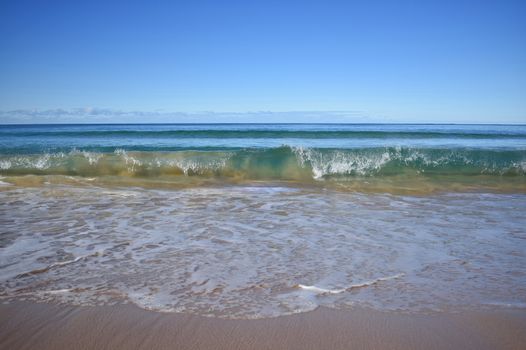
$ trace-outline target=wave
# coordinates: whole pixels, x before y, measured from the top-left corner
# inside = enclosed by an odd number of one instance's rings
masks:
[[[522,150],[486,150],[461,148],[457,149],[388,147],[380,148],[345,149],[320,149],[283,146],[278,148],[260,149],[245,149],[218,151],[132,152],[120,149],[104,153],[83,151],[75,149],[69,152],[47,153],[27,155],[0,155],[0,175],[6,176],[23,175],[60,175],[89,177],[106,176],[155,177],[168,176],[234,178],[252,180],[304,180],[343,179],[357,177],[388,176],[406,174],[422,176],[463,175],[526,176],[526,152]]]

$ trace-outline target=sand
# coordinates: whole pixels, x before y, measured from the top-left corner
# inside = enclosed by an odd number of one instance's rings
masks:
[[[18,302],[0,305],[0,349],[261,349],[478,349],[526,349],[526,310],[522,309],[463,313],[409,314],[361,309],[344,311],[322,308],[306,313],[269,319],[249,320],[231,320],[203,317],[192,315],[147,311],[131,305],[85,307]]]

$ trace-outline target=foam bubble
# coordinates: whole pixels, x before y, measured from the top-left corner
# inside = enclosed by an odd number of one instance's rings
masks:
[[[526,196],[469,193],[412,197],[336,192],[316,188],[260,187],[201,187],[174,191],[133,189],[104,189],[88,186],[50,186],[28,189],[12,187],[0,190],[0,217],[3,233],[0,242],[0,285],[3,297],[94,305],[129,301],[147,309],[169,312],[184,312],[228,318],[250,318],[271,317],[311,310],[319,306],[338,308],[359,305],[381,309],[415,311],[453,307],[478,308],[489,300],[515,300],[514,290],[524,287],[523,257],[519,254],[526,241],[520,233],[526,222],[517,209],[526,206]],[[418,218],[427,217],[425,226]]]

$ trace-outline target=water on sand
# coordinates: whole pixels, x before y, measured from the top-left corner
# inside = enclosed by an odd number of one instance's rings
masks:
[[[127,302],[158,311],[177,311],[232,318],[269,317],[311,310],[320,305],[336,308],[359,306],[411,312],[526,306],[526,215],[526,129],[522,126],[345,125],[169,125],[131,126],[0,126],[0,297],[5,300],[20,299],[53,301],[88,305]]]

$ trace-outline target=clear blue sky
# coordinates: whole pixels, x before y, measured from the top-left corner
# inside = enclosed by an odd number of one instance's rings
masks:
[[[526,122],[526,1],[200,1],[48,1],[0,0],[0,111],[40,109],[104,108],[118,111],[213,112],[282,111],[347,111],[376,120],[403,122]],[[246,122],[265,122],[253,112],[247,115]],[[301,113],[294,113],[291,121],[301,121]]]

